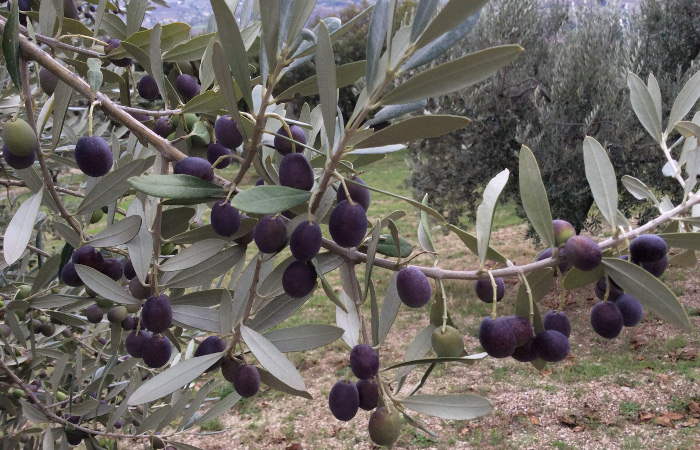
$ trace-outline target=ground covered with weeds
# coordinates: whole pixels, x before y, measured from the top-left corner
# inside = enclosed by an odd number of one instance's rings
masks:
[[[593,333],[589,321],[590,309],[596,301],[592,286],[566,293],[564,310],[572,322],[571,353],[563,363],[549,364],[543,372],[515,360],[486,358],[470,366],[455,364],[436,368],[421,393],[475,393],[491,400],[493,413],[473,421],[448,421],[419,415],[437,439],[405,424],[395,449],[533,448],[580,449],[691,449],[700,447],[700,301],[700,268],[672,268],[662,277],[686,308],[694,327],[691,333],[681,331],[647,312],[638,327],[626,328],[615,340],[607,340]],[[204,425],[185,441],[205,449],[359,449],[374,448],[366,432],[370,412],[361,411],[351,422],[340,422],[331,415],[327,402],[328,392],[338,379],[352,376],[349,366],[349,349],[341,339],[331,345],[302,354],[288,355],[304,376],[313,401],[289,396],[264,387],[256,397],[239,402],[230,412]],[[481,352],[477,337],[478,324],[492,307],[476,299],[471,283],[447,282],[449,311],[464,337],[468,353]],[[495,222],[501,227],[492,235],[492,245],[518,264],[533,260],[542,248],[526,238],[526,226],[514,215],[512,206],[503,205]],[[403,308],[380,352],[383,365],[402,360],[404,350],[415,334],[428,324],[429,305],[416,311]],[[454,235],[445,235],[436,227],[433,232],[443,268],[462,269],[476,268],[476,260]],[[406,195],[411,194],[402,184],[406,170],[395,170],[402,156],[394,156],[363,175],[368,184]],[[335,308],[319,288],[314,297],[282,326],[292,326],[304,323],[334,323]],[[369,215],[377,219],[396,209],[410,210],[404,203],[375,194]],[[517,288],[516,279],[506,280],[507,296],[499,305],[499,315],[511,314]],[[401,231],[415,243],[416,212],[411,210],[402,221]],[[558,305],[561,293],[557,286],[539,303],[542,314]],[[383,296],[390,274],[385,271],[377,280],[377,292]],[[419,381],[422,372],[414,371],[405,385],[409,388]],[[230,386],[222,382],[221,397],[233,391]],[[418,258],[417,264],[431,264],[430,258]],[[339,289],[338,277],[328,279]]]

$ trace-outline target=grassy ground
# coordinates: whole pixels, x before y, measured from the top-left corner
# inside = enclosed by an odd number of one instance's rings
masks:
[[[572,321],[571,354],[564,362],[548,366],[543,372],[512,360],[485,359],[472,366],[450,365],[436,368],[422,393],[473,393],[488,398],[495,408],[491,414],[473,421],[449,421],[418,415],[439,437],[435,438],[406,425],[395,448],[451,449],[456,448],[553,448],[557,449],[600,448],[697,448],[700,443],[698,429],[700,363],[697,356],[700,343],[697,291],[698,269],[674,269],[663,277],[688,309],[694,328],[692,333],[684,333],[647,313],[641,325],[624,331],[618,339],[608,341],[592,333],[587,317],[595,299],[591,288],[567,293],[565,311]],[[266,388],[254,398],[240,402],[231,412],[201,427],[199,436],[192,436],[187,442],[209,449],[239,448],[304,449],[326,448],[351,449],[372,447],[366,429],[369,413],[361,411],[350,423],[334,420],[327,407],[328,391],[338,379],[352,376],[348,366],[349,348],[341,341],[304,354],[287,355],[303,375],[314,400],[294,398]],[[471,283],[447,282],[449,309],[470,353],[481,351],[476,335],[481,318],[490,312],[490,306],[475,299]],[[499,207],[492,244],[516,263],[531,261],[540,249],[524,237],[526,229],[510,204]],[[400,361],[409,342],[427,323],[428,307],[417,310],[402,309],[384,345],[380,349],[383,364]],[[373,165],[362,177],[370,185],[410,197],[410,190],[403,185],[408,172],[400,153]],[[475,259],[454,235],[445,235],[439,227],[431,230],[440,254],[441,267],[455,269],[475,268]],[[380,218],[400,208],[408,213],[399,223],[404,237],[416,243],[417,212],[399,200],[373,193],[370,218]],[[334,322],[335,308],[320,291],[282,326]],[[510,314],[518,283],[507,279],[507,296],[499,307],[499,313]],[[381,300],[391,273],[375,270],[374,279]],[[555,289],[539,304],[542,311],[556,306],[560,292]],[[421,374],[410,374],[407,387],[417,383]],[[339,290],[339,278],[335,274],[328,279]],[[415,263],[430,264],[430,257],[422,256]],[[230,393],[230,386],[224,386],[220,395]]]

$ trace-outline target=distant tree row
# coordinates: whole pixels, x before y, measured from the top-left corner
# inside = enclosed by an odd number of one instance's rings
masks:
[[[449,53],[432,63],[436,64],[488,46],[517,43],[526,49],[520,58],[493,77],[464,91],[429,100],[427,112],[446,113],[468,116],[472,121],[471,127],[437,139],[428,139],[412,144],[409,151],[409,161],[412,169],[410,182],[417,194],[429,193],[431,205],[456,222],[464,215],[474,218],[485,185],[500,169],[510,168],[517,177],[518,152],[522,144],[529,145],[538,159],[554,217],[568,219],[578,230],[597,225],[596,220],[587,219],[593,200],[584,175],[581,142],[585,136],[592,136],[604,144],[615,167],[675,196],[683,194],[677,184],[650,168],[664,165],[663,157],[632,111],[627,84],[628,71],[638,74],[645,80],[652,73],[665,89],[661,93],[666,114],[679,90],[696,70],[700,48],[700,3],[695,0],[644,0],[638,9],[625,10],[616,2],[591,2],[573,8],[557,1],[544,6],[537,0],[497,0],[488,3],[474,29]],[[636,213],[642,223],[654,214],[654,206],[640,206],[622,187],[621,210]],[[504,198],[517,201],[518,182],[516,176],[506,187]],[[672,154],[679,157],[681,145]]]

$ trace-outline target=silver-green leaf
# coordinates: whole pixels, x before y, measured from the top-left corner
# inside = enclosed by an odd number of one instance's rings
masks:
[[[472,420],[490,413],[493,408],[489,401],[481,397],[470,394],[450,394],[448,395],[414,395],[407,398],[401,399],[402,405],[409,409],[422,413],[436,417],[449,420]]]
[[[238,194],[233,198],[231,203],[235,208],[249,213],[258,214],[273,214],[284,211],[305,203],[310,199],[312,193],[305,191],[282,186],[264,185],[248,189]]]
[[[501,194],[509,178],[510,173],[508,169],[504,170],[491,179],[485,189],[483,195],[483,200],[477,210],[477,241],[478,255],[480,259],[480,265],[482,268],[487,258],[490,237],[495,209]]]
[[[199,376],[209,367],[224,355],[220,352],[197,357],[181,362],[157,375],[140,386],[128,399],[128,405],[131,406],[147,403],[157,400],[169,394],[191,382]]]
[[[700,98],[700,71],[699,71],[693,75],[684,86],[678,95],[673,105],[669,116],[668,127],[669,131],[677,122],[681,121],[696,104]]]
[[[341,337],[344,331],[343,329],[327,324],[307,324],[288,328],[282,328],[267,332],[263,336],[275,346],[280,351],[284,353],[305,351],[332,343]]]
[[[662,130],[661,117],[657,110],[656,106],[649,90],[643,81],[635,74],[630,72],[627,79],[627,83],[630,90],[630,98],[633,109],[639,120],[652,137],[659,143],[662,138]]]
[[[160,269],[164,271],[177,271],[187,269],[197,265],[209,259],[221,251],[226,244],[226,241],[214,239],[207,239],[194,244],[181,251],[161,265]]]
[[[3,252],[5,261],[9,266],[19,260],[26,248],[31,237],[41,204],[43,193],[43,189],[23,202],[12,217],[4,232],[3,247]]]
[[[119,284],[112,279],[92,267],[76,264],[75,268],[81,280],[91,289],[96,292],[101,296],[120,304],[129,305],[138,305],[142,303],[135,298]]]
[[[542,181],[540,170],[534,155],[528,147],[524,145],[521,148],[519,159],[519,175],[520,193],[523,206],[527,216],[538,235],[552,248],[555,244],[555,240],[552,217],[545,187]]]
[[[337,90],[335,74],[336,69],[334,55],[331,40],[328,29],[325,23],[321,22],[319,26],[316,60],[318,90],[320,98],[324,126],[330,147],[332,148],[334,143],[336,119],[337,107]]]
[[[585,173],[594,199],[601,213],[613,230],[617,229],[618,192],[615,171],[605,150],[602,146],[595,138],[589,136],[584,139],[583,148]]]
[[[252,88],[246,48],[236,19],[225,0],[210,0],[217,24],[220,41],[226,43],[225,48],[228,64],[249,108],[253,108]],[[226,62],[218,61],[214,61],[214,64],[221,64]]]
[[[395,88],[379,101],[381,105],[408,103],[457,91],[479,82],[495,74],[498,70],[516,59],[523,50],[519,45],[506,45],[482,50],[443,64],[429,70],[422,72]]]
[[[291,362],[270,342],[257,332],[242,324],[240,328],[242,338],[263,367],[270,372],[273,376],[287,385],[297,390],[303,391],[306,390],[304,380]]]
[[[190,175],[176,174],[174,175],[151,175],[129,178],[128,182],[137,190],[156,197],[179,199],[201,198],[221,194],[225,192],[223,188],[216,184]]]
[[[677,326],[686,331],[692,331],[692,326],[685,310],[671,290],[663,283],[644,269],[627,261],[617,258],[603,258],[603,264],[608,275],[623,289],[638,300],[644,307],[649,309],[665,320]]]
[[[173,304],[172,307],[174,321],[185,326],[205,331],[217,333],[221,333],[219,312],[213,309],[197,306],[178,304]]]
[[[137,216],[129,216],[109,226],[104,230],[93,237],[89,242],[92,247],[106,247],[122,245],[132,239],[138,232],[141,226],[141,217]]]
[[[366,139],[355,145],[357,149],[372,147],[378,147],[405,143],[421,139],[434,138],[453,132],[466,127],[470,124],[470,120],[466,117],[451,115],[428,115],[413,117],[391,125],[371,135]]]

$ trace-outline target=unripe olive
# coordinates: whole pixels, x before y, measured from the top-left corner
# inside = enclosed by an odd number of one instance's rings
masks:
[[[20,300],[26,299],[30,295],[31,291],[31,287],[27,285],[21,285],[18,290],[15,299]]]
[[[102,210],[98,209],[94,211],[93,212],[91,216],[90,221],[91,224],[95,224],[97,223],[103,218],[104,214]]]

